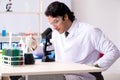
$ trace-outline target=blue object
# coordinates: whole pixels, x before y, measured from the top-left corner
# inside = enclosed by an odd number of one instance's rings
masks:
[[[42,59],[43,55],[33,55],[34,57],[34,59]]]
[[[6,30],[2,30],[2,37],[6,37],[7,33],[6,34]]]
[[[46,39],[42,38],[40,41],[40,43],[45,43],[46,41]]]
[[[50,55],[47,56],[51,59],[54,59],[55,55],[55,52],[53,51],[52,50]]]

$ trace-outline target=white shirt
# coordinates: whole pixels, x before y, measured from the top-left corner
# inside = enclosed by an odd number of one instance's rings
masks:
[[[53,31],[52,36],[52,40],[55,51],[55,60],[58,61],[65,61],[81,63],[86,64],[97,64],[105,70],[109,68],[116,60],[117,59],[120,57],[120,53],[116,46],[106,37],[100,29],[96,28],[91,25],[84,23],[77,21],[79,20],[74,20],[73,24],[72,25],[68,31],[69,33],[68,37],[66,38],[64,33],[60,34],[55,30]],[[99,53],[103,53],[104,55],[103,57],[99,59]],[[89,80],[87,79],[86,79],[84,80]]]

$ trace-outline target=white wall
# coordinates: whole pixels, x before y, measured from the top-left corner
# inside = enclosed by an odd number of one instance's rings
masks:
[[[101,28],[110,39],[112,39],[113,42],[119,47],[120,47],[120,37],[119,39],[120,35],[119,36],[120,31],[119,33],[120,27],[120,0],[72,0],[73,6],[72,4],[73,10],[74,11],[77,18],[82,21],[87,22],[91,24],[96,25],[96,26]]]
[[[35,33],[33,32],[38,33],[39,31],[39,14],[38,16],[39,8],[39,0],[11,0],[11,2],[8,1],[10,0],[0,0],[0,30],[2,30],[4,26],[6,29],[7,33],[9,32],[13,32],[13,34],[22,33],[32,32]],[[12,12],[6,12],[7,8],[6,10],[6,6],[8,3],[12,3],[10,10],[12,10]]]
[[[103,31],[109,38],[110,39],[116,44],[119,49],[120,47],[120,30],[119,32],[120,28],[120,0],[72,0],[72,7],[74,12],[76,16],[80,21],[89,23],[94,25],[102,29]],[[120,80],[120,59],[116,61],[108,70],[103,73],[105,78],[105,80]]]

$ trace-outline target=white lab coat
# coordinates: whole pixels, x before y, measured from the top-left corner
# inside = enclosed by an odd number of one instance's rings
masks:
[[[69,30],[68,29],[69,34],[67,38],[65,37],[64,33],[60,34],[55,30],[53,31],[52,36],[52,41],[55,51],[55,60],[58,61],[64,61],[80,63],[85,64],[97,64],[105,70],[109,68],[120,56],[120,52],[117,48],[103,33],[100,29],[96,28],[91,25],[85,23],[79,22],[79,21],[75,19],[72,25]],[[78,75],[73,74],[72,76],[72,73],[69,77],[69,75],[66,76],[67,80],[96,80],[94,79],[96,78],[89,74],[76,74]],[[42,49],[39,46],[37,50],[37,53],[41,53]],[[104,55],[103,57],[99,59],[99,53],[103,53]],[[41,50],[39,50],[40,48]]]

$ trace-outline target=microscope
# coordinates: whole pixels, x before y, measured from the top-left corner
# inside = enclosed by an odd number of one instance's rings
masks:
[[[41,34],[42,38],[42,42],[44,46],[43,45],[43,50],[44,54],[42,58],[42,62],[54,62],[55,61],[55,57],[54,50],[52,46],[52,43],[50,41],[52,34],[52,29],[50,28],[48,28]]]

